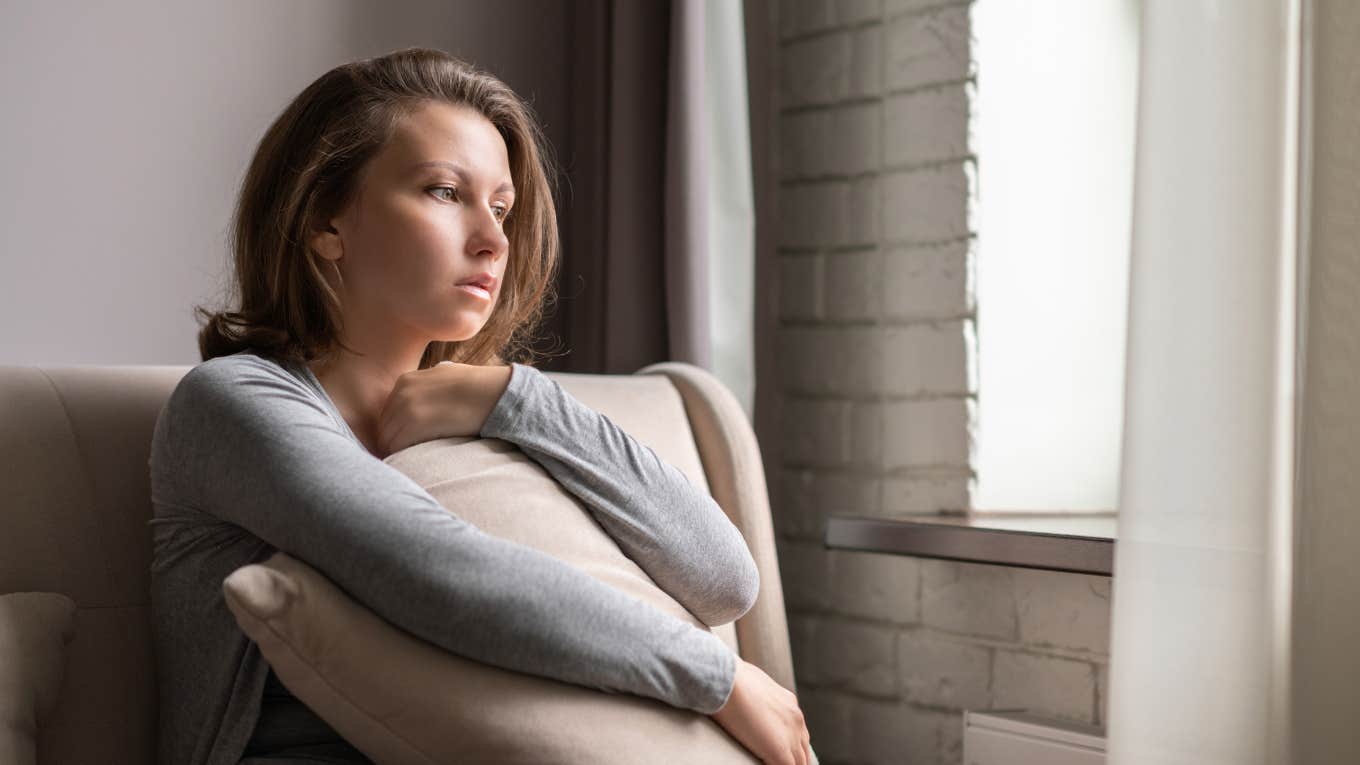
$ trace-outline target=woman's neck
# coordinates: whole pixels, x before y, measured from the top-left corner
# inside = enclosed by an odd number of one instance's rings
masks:
[[[417,349],[413,347],[396,354],[390,350],[383,353],[364,352],[362,356],[339,349],[330,359],[311,361],[308,365],[350,428],[367,449],[376,456],[385,456],[378,445],[380,415],[399,377],[418,368],[424,345]]]

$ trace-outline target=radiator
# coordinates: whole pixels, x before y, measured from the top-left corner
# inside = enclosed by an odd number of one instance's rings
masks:
[[[1106,765],[1104,730],[1096,726],[1050,719],[1018,711],[992,711],[984,712],[964,711],[963,765]]]

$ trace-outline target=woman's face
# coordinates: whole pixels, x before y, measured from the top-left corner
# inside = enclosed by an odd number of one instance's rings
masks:
[[[506,145],[491,121],[469,107],[429,101],[402,121],[389,142],[370,160],[363,173],[357,198],[331,223],[338,235],[324,236],[332,254],[341,253],[337,263],[344,281],[341,296],[347,329],[359,325],[381,333],[396,332],[426,341],[464,341],[479,332],[492,313],[507,269],[508,243],[503,224],[515,200]],[[486,273],[495,281],[487,291],[458,284]]]

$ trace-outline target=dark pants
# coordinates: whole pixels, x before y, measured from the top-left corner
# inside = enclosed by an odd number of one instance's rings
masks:
[[[372,761],[342,738],[333,728],[293,695],[279,680],[271,667],[264,690],[260,716],[239,765],[313,765],[320,763],[331,765],[373,765]]]

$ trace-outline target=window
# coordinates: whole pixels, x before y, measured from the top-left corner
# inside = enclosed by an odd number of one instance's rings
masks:
[[[972,507],[985,511],[1112,511],[1117,505],[1122,422],[1128,267],[1132,200],[1139,13],[1135,0],[977,0],[971,12],[978,82],[972,111],[977,173],[977,271],[978,397],[975,466],[978,479]]]

